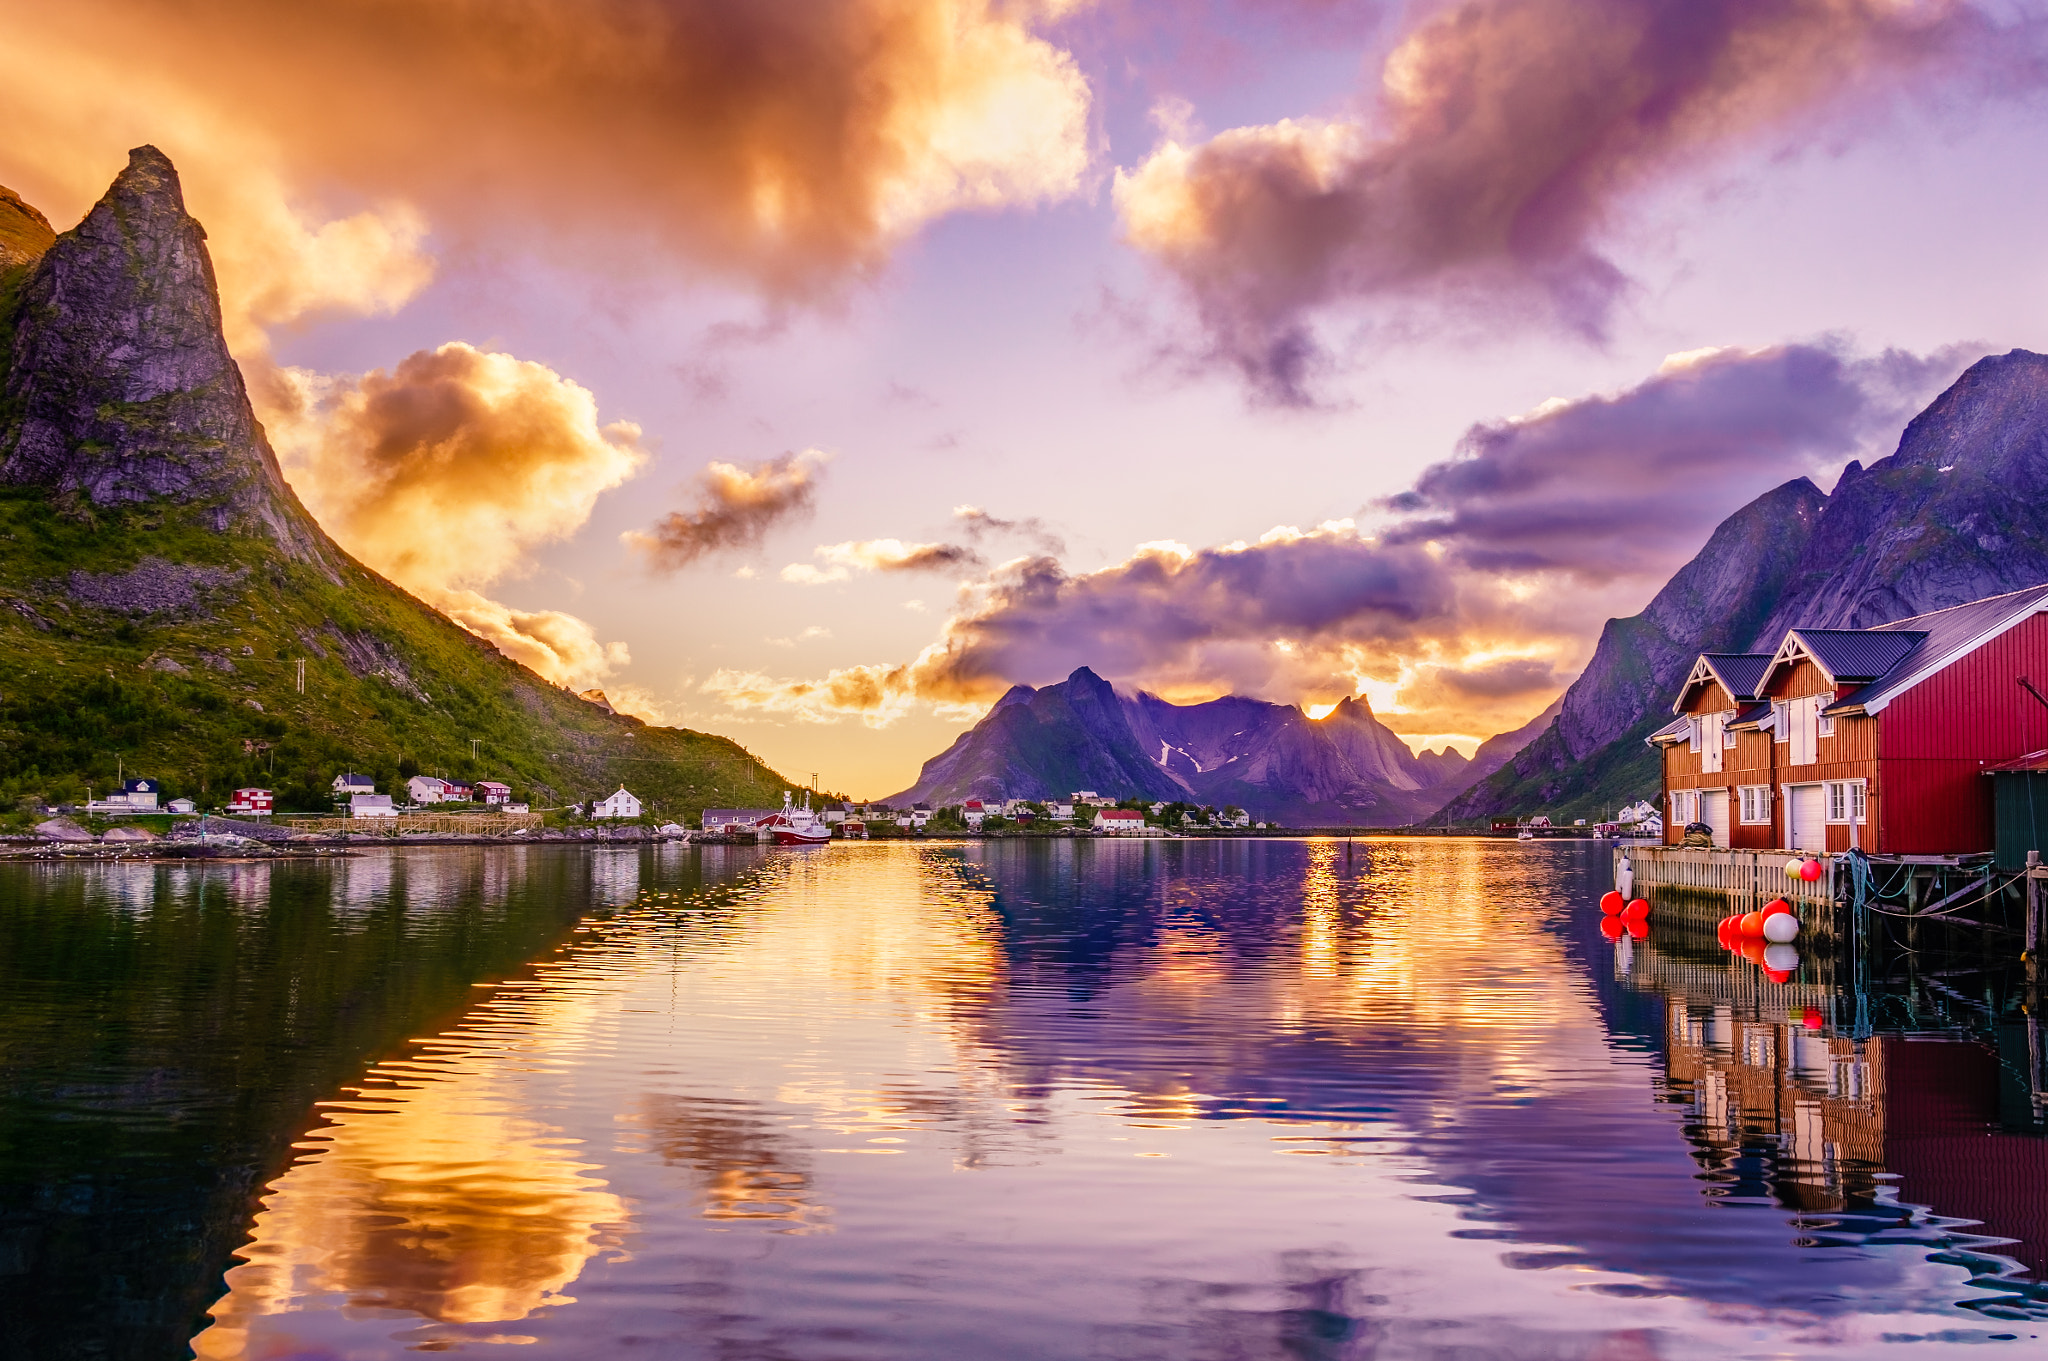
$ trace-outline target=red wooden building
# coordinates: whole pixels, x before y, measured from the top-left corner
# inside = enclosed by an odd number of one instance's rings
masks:
[[[1993,849],[1993,782],[1982,777],[1987,768],[2048,747],[2048,584],[1864,630],[1792,629],[1774,654],[1702,654],[1673,704],[1675,719],[1648,739],[1662,751],[1668,842],[1678,843],[1688,822],[1710,824],[1716,845],[1821,852],[1859,847],[1878,854],[1967,853]]]

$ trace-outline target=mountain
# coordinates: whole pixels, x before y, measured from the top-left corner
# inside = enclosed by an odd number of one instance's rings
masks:
[[[1455,751],[1417,755],[1375,718],[1363,699],[1348,699],[1319,721],[1296,708],[1235,695],[1195,705],[1175,705],[1149,693],[1123,694],[1085,666],[1062,682],[1039,689],[1016,685],[978,724],[924,766],[917,784],[888,802],[921,801],[941,806],[976,798],[1043,798],[1091,788],[1106,795],[1243,807],[1257,818],[1292,825],[1392,826],[1405,824],[1442,801],[1443,792],[1466,778],[1468,762]]]
[[[1774,651],[1789,627],[1866,627],[2048,581],[2048,506],[2038,493],[2048,482],[2048,356],[2016,350],[1980,360],[1907,426],[1896,453],[1868,467],[1851,462],[1829,497],[1803,479],[1780,486],[1730,517],[1640,616],[1609,622],[1585,672],[1566,693],[1556,721],[1501,771],[1460,794],[1432,820],[1459,821],[1512,813],[1589,816],[1657,792],[1658,760],[1642,739],[1667,719],[1670,700],[1700,651]]]
[[[277,787],[283,806],[324,810],[329,779],[349,767],[390,782],[416,770],[503,780],[547,803],[602,794],[625,781],[666,816],[740,796],[767,797],[787,783],[727,739],[643,724],[552,685],[350,558],[322,532],[285,483],[222,335],[219,299],[202,226],[186,213],[175,167],[159,150],[141,147],[81,224],[60,235],[14,194],[0,190],[0,808],[106,789],[118,770],[161,778],[166,795],[216,801],[240,783]]]

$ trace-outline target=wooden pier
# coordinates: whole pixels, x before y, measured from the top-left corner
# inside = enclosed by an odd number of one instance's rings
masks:
[[[409,834],[492,836],[540,828],[543,824],[542,815],[535,813],[496,813],[440,814],[406,813],[391,816],[371,817],[291,817],[284,820],[293,831],[326,835],[348,835],[394,837]]]
[[[1727,911],[1757,909],[1779,897],[1796,906],[1830,903],[1839,896],[1835,888],[1838,855],[1801,856],[1820,861],[1823,873],[1813,882],[1787,875],[1785,867],[1793,852],[1661,846],[1628,846],[1615,849],[1615,884],[1631,883],[1635,896],[1650,897],[1648,890],[1662,888],[1718,895],[1728,901]]]

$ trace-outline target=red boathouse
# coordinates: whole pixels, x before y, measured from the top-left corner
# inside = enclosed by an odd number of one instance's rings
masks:
[[[1668,843],[1681,842],[1686,823],[1708,823],[1716,846],[1837,853],[1855,846],[1879,854],[1951,854],[1990,851],[1994,843],[1993,792],[1986,768],[2048,749],[2048,584],[1864,630],[1792,629],[1773,654],[1702,654],[1673,704],[1675,720],[1648,738],[1662,753]]]

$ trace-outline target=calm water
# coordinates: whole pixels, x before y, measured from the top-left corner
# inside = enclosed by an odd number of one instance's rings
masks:
[[[2048,1149],[2029,1090],[2029,1033],[2010,979],[1976,960],[1917,956],[1855,989],[1818,957],[1780,987],[1672,917],[1619,947],[1602,939],[1586,906],[1605,885],[1606,853],[1575,844],[1392,841],[838,846],[794,853],[737,848],[423,850],[290,865],[0,867],[0,1345],[20,1357],[364,1358],[520,1346],[519,1358],[699,1357],[714,1361],[1087,1357],[1088,1361],[1941,1355],[1983,1345],[2048,1352]]]

